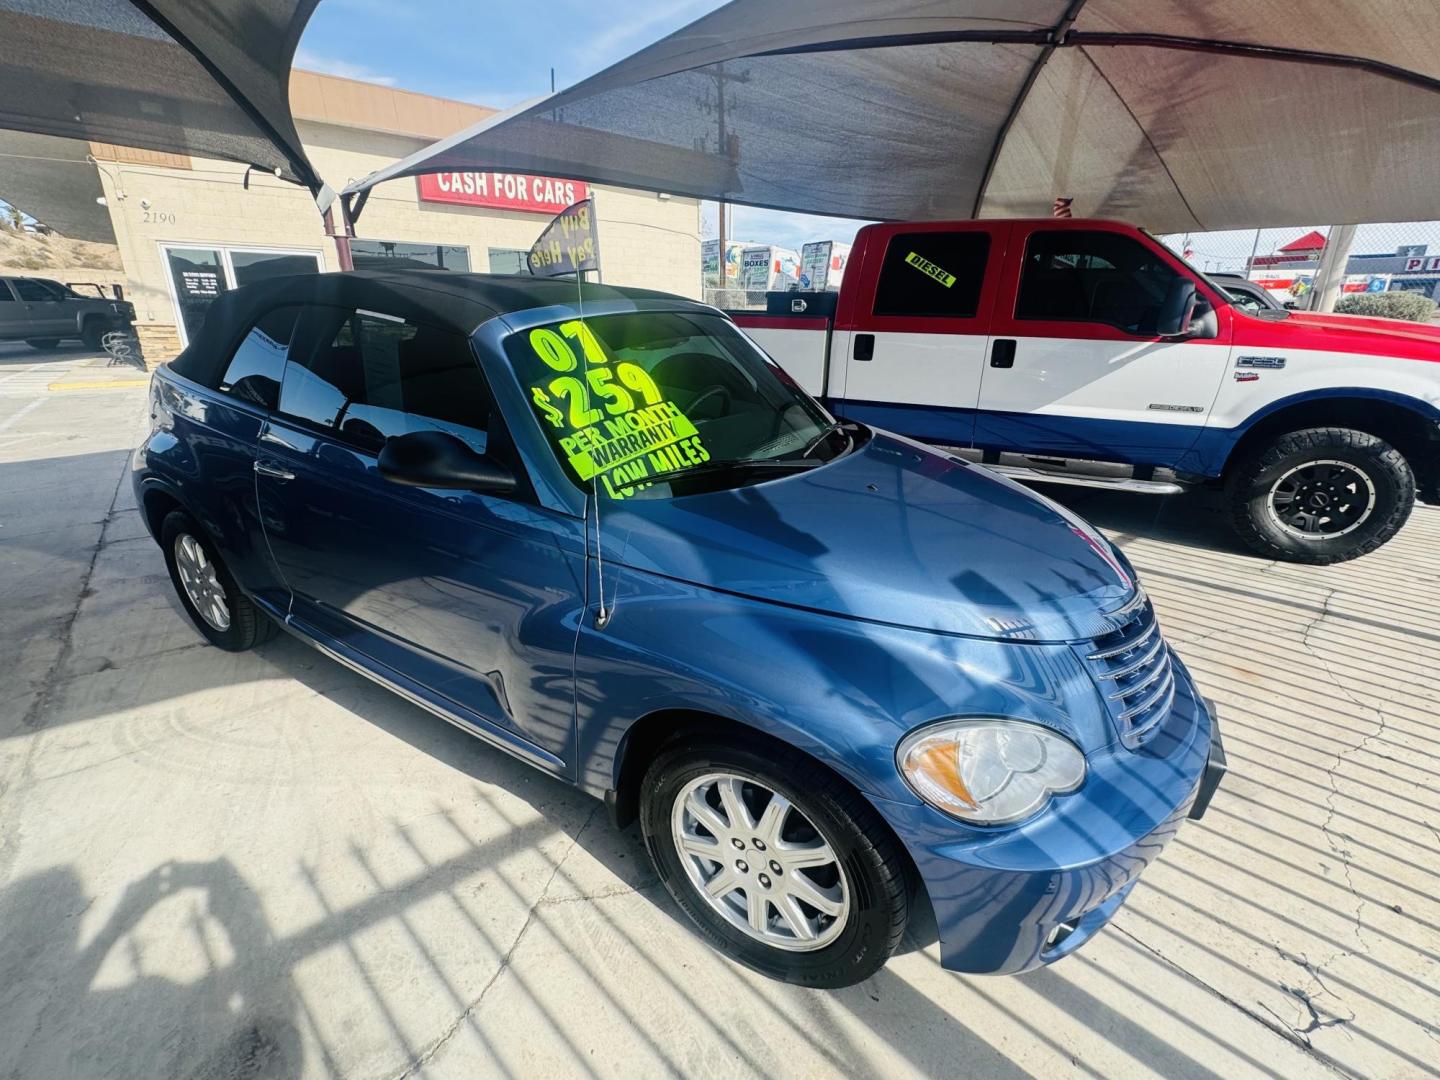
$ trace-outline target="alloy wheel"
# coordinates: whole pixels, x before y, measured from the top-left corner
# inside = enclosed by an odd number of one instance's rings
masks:
[[[1347,462],[1329,459],[1306,462],[1293,467],[1280,476],[1271,487],[1269,498],[1270,512],[1277,525],[1288,533],[1306,540],[1326,540],[1345,535],[1357,528],[1369,518],[1376,502],[1376,489],[1373,481],[1363,470]]]
[[[783,950],[800,952],[821,949],[841,934],[851,914],[851,901],[845,873],[833,848],[808,817],[780,793],[750,778],[730,773],[710,773],[688,783],[676,795],[671,814],[673,840],[688,877],[701,898],[732,925],[758,941]]]
[[[207,555],[203,547],[195,537],[183,532],[176,539],[174,549],[177,569],[186,594],[194,608],[211,628],[222,633],[228,631],[231,622],[230,609],[214,563]]]

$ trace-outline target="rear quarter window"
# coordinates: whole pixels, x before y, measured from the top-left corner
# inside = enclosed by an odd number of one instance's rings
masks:
[[[289,347],[301,308],[297,305],[287,305],[271,310],[254,324],[236,349],[219,382],[218,389],[239,399],[272,410],[278,406],[280,388]]]

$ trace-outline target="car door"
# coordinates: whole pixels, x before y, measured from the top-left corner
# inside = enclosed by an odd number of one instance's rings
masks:
[[[77,325],[63,303],[60,294],[47,283],[36,279],[14,278],[12,283],[16,293],[26,310],[26,320],[30,328],[27,332],[27,336],[35,337],[74,336],[78,334]]]
[[[1167,466],[1177,463],[1202,430],[1226,370],[1230,321],[1229,307],[1197,281],[1199,302],[1214,310],[1217,336],[1162,340],[1154,331],[1160,308],[1171,285],[1186,274],[1179,261],[1122,227],[1106,228],[1100,222],[1071,227],[1059,223],[1034,226],[1027,236],[1015,235],[1006,275],[1008,294],[997,307],[991,353],[984,370],[974,439],[981,448]]]
[[[843,384],[831,389],[838,410],[852,418],[944,445],[970,446],[989,336],[989,324],[1009,226],[992,222],[879,228],[866,239],[866,256],[853,290],[850,310],[839,315],[832,365],[843,372]]]
[[[309,310],[285,369],[278,409],[261,434],[256,465],[257,492],[270,550],[291,592],[290,617],[302,629],[353,662],[443,707],[447,714],[542,767],[569,776],[573,766],[573,658],[577,621],[584,594],[584,533],[582,521],[536,505],[524,484],[507,496],[402,486],[379,476],[376,458],[389,437],[419,430],[446,430],[481,452],[509,461],[509,440],[469,341],[462,336],[376,312],[317,307]]]
[[[0,278],[0,340],[10,340],[23,339],[28,333],[28,311],[25,303],[20,300],[13,291],[8,279]]]

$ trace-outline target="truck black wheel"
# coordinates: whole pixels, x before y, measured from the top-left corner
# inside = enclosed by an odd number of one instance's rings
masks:
[[[92,317],[86,319],[81,328],[80,336],[83,343],[87,348],[94,349],[101,348],[102,339],[109,328],[107,322],[100,318]]]
[[[170,575],[182,605],[201,634],[214,645],[227,651],[244,651],[273,636],[276,626],[240,589],[203,531],[188,514],[176,510],[163,519],[160,541]]]
[[[650,856],[669,893],[709,943],[728,956],[769,977],[811,987],[831,988],[852,985],[874,974],[897,948],[908,919],[910,896],[907,860],[897,841],[865,800],[824,768],[789,750],[728,734],[693,734],[657,753],[642,782],[640,821]]]
[[[45,338],[43,339],[26,339],[26,344],[38,350],[44,350],[56,348],[59,343],[59,339],[55,338]]]
[[[1328,564],[1352,559],[1378,549],[1399,531],[1412,511],[1416,495],[1416,480],[1409,464],[1399,451],[1376,436],[1346,428],[1313,428],[1287,433],[1260,447],[1237,464],[1227,479],[1226,490],[1232,521],[1239,535],[1255,550],[1272,558],[1315,564]]]

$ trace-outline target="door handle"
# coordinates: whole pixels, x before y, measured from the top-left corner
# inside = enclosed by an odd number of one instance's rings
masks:
[[[867,362],[873,360],[875,341],[874,335],[869,333],[855,334],[854,340],[853,357],[856,361]]]
[[[1010,368],[1014,366],[1017,342],[1012,339],[997,339],[993,342],[990,366],[997,368]]]
[[[287,469],[272,463],[256,459],[253,465],[254,473],[274,478],[283,481],[288,481],[295,479],[295,474]]]

